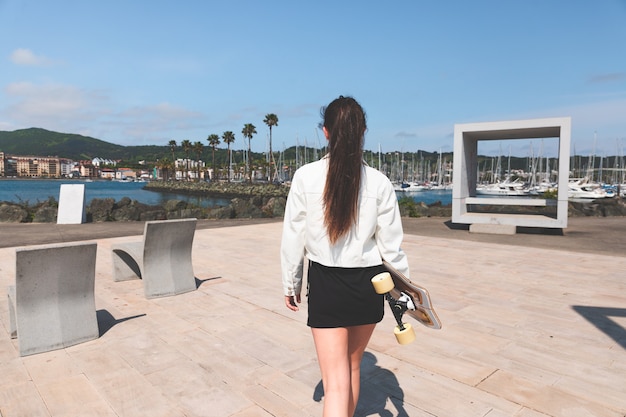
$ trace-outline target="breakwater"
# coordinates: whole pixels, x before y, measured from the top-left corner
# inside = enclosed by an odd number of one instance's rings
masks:
[[[217,206],[205,207],[179,199],[170,199],[157,204],[145,204],[126,196],[117,201],[113,198],[93,198],[86,207],[86,222],[127,221],[145,221],[195,217],[199,219],[270,218],[282,218],[289,189],[289,186],[270,184],[179,182],[149,182],[142,188],[163,194],[190,195],[220,199],[224,204]],[[35,222],[56,222],[58,203],[54,197],[50,197],[46,200],[30,204],[26,202],[0,202],[0,222],[24,223]],[[571,217],[588,216],[598,217],[617,216],[626,216],[626,205],[623,199],[616,197],[596,200],[584,203],[569,202],[569,215]],[[402,217],[451,217],[451,205],[438,202],[431,204],[416,202],[408,198],[400,198],[399,203]],[[489,209],[495,212],[503,208],[495,205]]]
[[[269,197],[287,197],[289,190],[288,186],[277,184],[230,182],[208,182],[174,181],[153,181],[146,184],[144,189],[152,191],[197,195],[209,197],[228,198]]]
[[[184,194],[218,198],[227,203],[221,205],[206,207],[179,199],[170,199],[158,204],[146,204],[127,197],[116,200],[112,198],[93,198],[86,206],[86,222],[163,220],[195,217],[201,219],[266,218],[283,218],[288,187],[259,184],[252,185],[238,184],[216,184],[185,182],[152,182],[145,185],[144,189],[165,194]],[[29,223],[57,222],[58,201],[50,196],[47,200],[34,203],[24,202],[0,202],[0,222]]]

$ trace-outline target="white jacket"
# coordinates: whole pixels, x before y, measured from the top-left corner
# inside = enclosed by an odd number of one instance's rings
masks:
[[[297,295],[301,293],[304,257],[323,265],[331,267],[366,267],[380,265],[384,259],[409,278],[408,261],[400,246],[403,239],[403,230],[396,195],[392,185],[387,177],[375,169],[364,165],[358,207],[358,219],[355,226],[333,246],[329,242],[324,221],[322,198],[328,169],[328,157],[306,165],[297,170],[293,178],[285,210],[281,248],[281,264],[284,295]]]

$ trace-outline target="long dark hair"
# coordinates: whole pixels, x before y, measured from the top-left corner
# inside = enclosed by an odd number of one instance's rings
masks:
[[[324,221],[330,242],[334,244],[351,229],[357,220],[359,191],[363,166],[363,156],[364,135],[367,128],[365,112],[361,106],[354,98],[340,96],[321,110],[323,121],[322,125],[328,133],[329,159],[329,166],[323,195],[324,213]]]

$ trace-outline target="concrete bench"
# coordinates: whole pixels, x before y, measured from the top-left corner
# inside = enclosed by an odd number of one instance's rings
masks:
[[[467,197],[463,200],[465,204],[483,205],[495,205],[518,206],[534,206],[538,207],[555,206],[557,205],[557,201],[552,199],[530,198],[526,197],[515,198],[495,197],[488,198],[474,197]]]
[[[62,348],[98,338],[99,334],[94,294],[97,243],[80,243],[78,244],[60,244],[36,246],[16,249],[16,275],[15,286],[8,287],[8,295],[11,338],[18,338],[20,357]]]
[[[122,281],[140,278],[143,280],[144,291],[146,298],[153,298],[174,295],[196,290],[196,283],[192,263],[192,247],[197,219],[190,219],[151,221],[147,221],[144,228],[143,241],[139,242],[121,243],[112,245],[113,271],[114,281]]]

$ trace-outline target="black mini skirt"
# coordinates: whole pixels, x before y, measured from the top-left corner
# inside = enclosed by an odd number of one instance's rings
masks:
[[[378,323],[382,320],[384,312],[384,297],[376,293],[371,282],[371,278],[385,270],[383,265],[371,267],[355,268],[328,267],[315,262],[309,262],[308,275],[308,319],[307,326],[315,328],[336,328]]]

